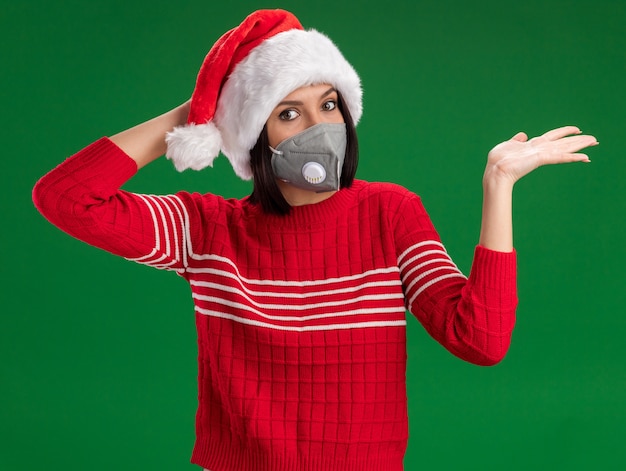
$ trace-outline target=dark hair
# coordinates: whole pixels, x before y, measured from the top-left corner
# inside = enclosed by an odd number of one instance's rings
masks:
[[[251,162],[251,167],[253,175],[253,190],[249,198],[250,203],[259,204],[266,213],[285,215],[289,213],[291,208],[283,196],[276,182],[276,178],[271,163],[272,152],[269,147],[269,140],[265,125],[254,147],[250,150]],[[358,164],[358,144],[356,130],[351,116],[340,93],[337,92],[338,98],[337,103],[346,125],[347,140],[345,158],[340,179],[340,188],[347,188],[351,186],[355,177]]]

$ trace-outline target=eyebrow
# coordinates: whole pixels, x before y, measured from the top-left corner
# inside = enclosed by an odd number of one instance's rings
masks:
[[[277,107],[282,106],[299,106],[303,105],[303,102],[299,101],[286,100],[281,102],[277,105]],[[331,94],[337,90],[333,87],[331,87],[325,92],[320,96],[320,99],[325,97]]]

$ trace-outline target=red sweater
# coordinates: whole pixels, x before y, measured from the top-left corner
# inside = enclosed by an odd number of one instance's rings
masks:
[[[321,203],[293,208],[288,216],[269,215],[248,201],[182,192],[167,196],[137,195],[118,188],[138,170],[134,162],[105,137],[70,158],[41,179],[33,191],[36,207],[55,225],[81,240],[132,260],[163,269],[173,270],[190,282],[194,299],[199,351],[199,402],[192,462],[214,471],[401,471],[408,435],[406,380],[405,308],[411,311],[433,337],[456,356],[476,364],[491,365],[501,360],[507,351],[514,323],[516,300],[514,253],[499,253],[477,246],[469,279],[462,274],[448,256],[418,196],[394,184],[357,182]]]

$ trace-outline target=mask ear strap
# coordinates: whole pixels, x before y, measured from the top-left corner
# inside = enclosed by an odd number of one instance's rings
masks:
[[[281,151],[275,149],[271,146],[268,146],[273,153],[278,155],[282,155],[285,154]]]

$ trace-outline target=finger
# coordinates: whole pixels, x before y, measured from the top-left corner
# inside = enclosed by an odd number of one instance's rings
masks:
[[[522,132],[519,132],[510,139],[521,142],[526,142],[528,139],[528,137],[526,133]]]
[[[581,130],[575,126],[566,126],[558,128],[548,131],[541,136],[549,140],[555,140],[567,136],[574,134],[580,134]]]
[[[555,141],[549,142],[550,146],[557,152],[566,153],[571,153],[576,152],[587,147],[598,145],[598,142],[594,136],[588,135],[579,135],[577,136],[570,136],[561,138]]]
[[[541,155],[541,165],[548,165],[569,163],[578,162],[590,162],[589,158],[586,154],[582,153],[562,153],[556,154]]]

